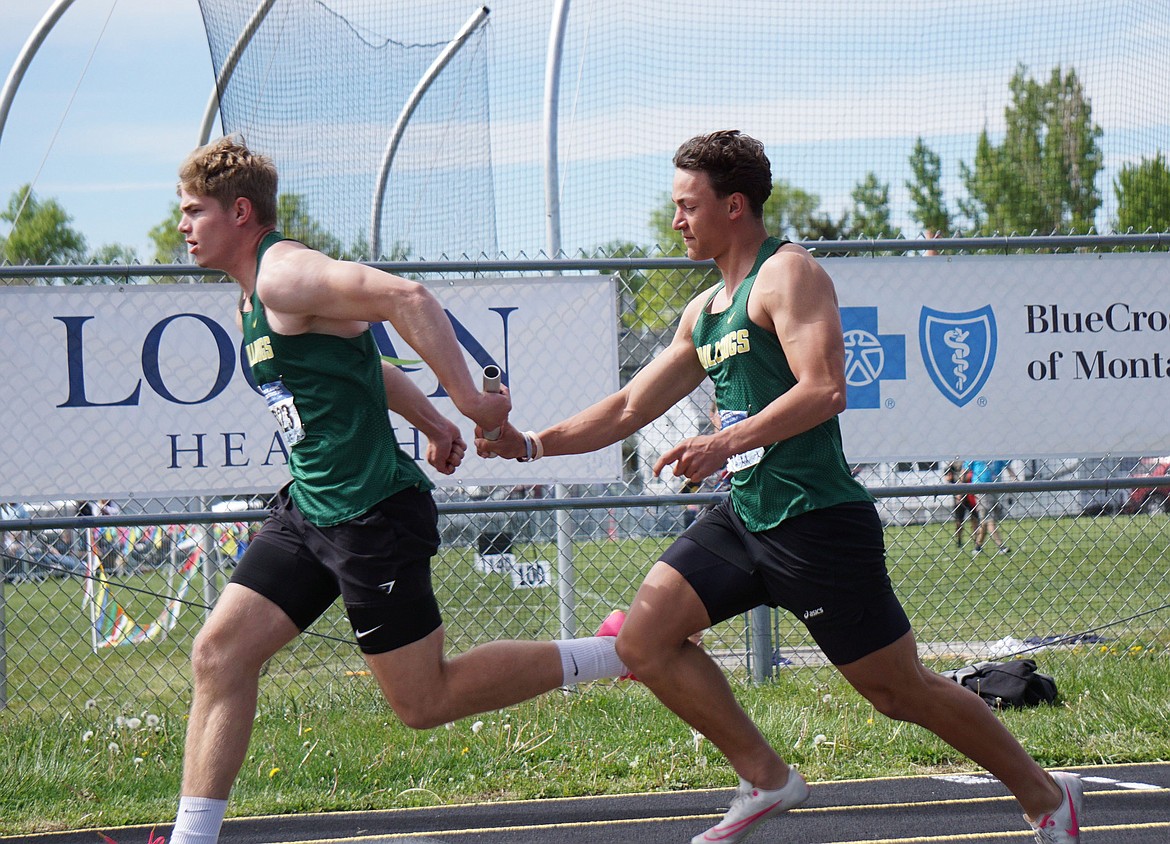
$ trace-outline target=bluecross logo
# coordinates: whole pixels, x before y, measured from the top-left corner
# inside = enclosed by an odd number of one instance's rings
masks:
[[[919,329],[919,341],[923,360],[932,380],[941,393],[958,407],[964,406],[976,396],[986,383],[994,365],[997,347],[997,328],[993,309],[988,305],[980,309],[963,312],[944,312],[924,306],[920,312]]]
[[[881,382],[887,380],[906,380],[905,334],[880,334],[878,327],[878,309],[874,307],[846,307],[841,309],[841,315],[845,346],[845,366],[847,407],[851,409],[866,408],[877,408],[881,406]]]

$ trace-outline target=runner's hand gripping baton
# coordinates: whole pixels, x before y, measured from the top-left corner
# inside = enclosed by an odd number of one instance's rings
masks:
[[[502,373],[500,368],[495,365],[489,365],[483,368],[483,391],[489,393],[496,393],[500,392],[501,379]],[[490,441],[498,440],[501,435],[501,429],[497,428],[489,431],[484,431],[484,438]]]

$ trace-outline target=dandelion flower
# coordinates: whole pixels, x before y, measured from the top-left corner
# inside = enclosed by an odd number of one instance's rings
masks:
[[[120,748],[118,744],[112,741],[108,746],[108,751],[112,754],[116,754],[120,753]]]
[[[826,743],[827,739],[826,735],[822,734],[817,734],[813,740],[814,747]]]
[[[133,764],[136,766],[140,766],[144,761],[143,757],[133,757]]]
[[[131,730],[136,730],[140,728],[142,724],[141,719],[135,717],[127,720],[125,725]]]
[[[96,700],[91,698],[86,700],[85,705],[85,709],[88,711],[97,709],[97,704]]]
[[[484,726],[484,722],[482,720],[478,720],[473,723],[471,729],[473,734],[477,734],[482,730]]]
[[[825,694],[822,698],[822,703],[829,704],[832,700],[832,694]]]
[[[278,767],[274,767],[269,771],[268,776],[270,779],[275,777],[279,773],[281,769]]]
[[[88,742],[93,738],[94,734],[93,730],[88,730],[83,734],[82,739],[83,743]]]
[[[160,725],[160,720],[158,716],[151,714],[147,714],[145,720],[146,723],[149,728],[156,728]]]
[[[116,727],[120,729],[125,727],[126,723],[126,720],[124,716],[120,715],[115,718],[114,723]]]

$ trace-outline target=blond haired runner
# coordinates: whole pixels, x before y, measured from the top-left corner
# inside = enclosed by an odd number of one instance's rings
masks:
[[[428,437],[427,462],[446,475],[459,467],[466,447],[457,425],[443,416],[403,372],[380,359],[369,325],[387,320],[429,366],[460,412],[485,429],[501,426],[511,408],[507,392],[485,393],[475,384],[442,307],[423,285],[356,263],[335,260],[276,232],[277,172],[271,161],[230,137],[196,149],[180,168],[180,230],[197,265],[226,272],[240,285],[238,318],[252,375],[273,414],[289,453],[292,481],[279,494],[271,515],[255,537],[193,645],[194,694],[187,730],[181,798],[170,844],[212,844],[217,841],[231,788],[245,756],[255,715],[261,666],[342,597],[358,644],[389,705],[407,726],[423,729],[513,704],[563,685],[625,674],[610,637],[550,642],[499,641],[483,645],[451,659],[444,654],[444,627],[431,585],[430,562],[440,543],[430,480],[397,445],[386,410],[394,410]]]
[[[662,454],[655,466],[697,483],[726,464],[731,476],[731,496],[687,529],[645,576],[617,638],[617,651],[627,666],[661,701],[723,752],[740,778],[740,787],[724,820],[693,839],[694,844],[741,841],[769,817],[802,804],[810,793],[802,778],[785,763],[738,704],[720,668],[689,635],[760,605],[782,606],[798,616],[843,676],[884,715],[924,726],[999,778],[1023,806],[1038,842],[1069,844],[1079,841],[1080,779],[1071,774],[1048,774],[1027,754],[979,696],[926,669],[918,658],[914,635],[887,576],[881,523],[869,494],[854,480],[844,457],[837,415],[845,409],[845,352],[836,294],[829,276],[804,248],[768,236],[761,215],[772,186],[771,168],[761,143],[736,131],[719,131],[684,142],[674,157],[674,223],[692,260],[714,260],[723,280],[690,300],[669,346],[616,393],[539,433],[522,433],[508,423],[497,441],[476,440],[477,451],[506,457],[549,456],[591,451],[626,438],[667,411],[709,377],[713,381],[722,425],[714,432],[683,440]]]

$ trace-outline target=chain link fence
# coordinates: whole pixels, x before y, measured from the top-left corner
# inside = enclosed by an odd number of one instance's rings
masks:
[[[1048,647],[1163,648],[1170,644],[1166,551],[1170,528],[1170,482],[1164,457],[1015,458],[1011,482],[965,486],[960,495],[999,492],[1004,508],[998,528],[1004,551],[990,541],[976,552],[966,523],[955,533],[956,487],[946,482],[946,460],[859,464],[858,477],[874,492],[885,524],[890,574],[916,628],[922,654],[941,668]],[[0,513],[4,578],[0,579],[0,704],[13,711],[47,711],[88,700],[187,708],[190,690],[188,659],[192,639],[264,514],[271,489],[250,496],[6,503]],[[584,486],[508,485],[437,489],[444,544],[434,564],[434,579],[452,653],[497,638],[542,639],[589,634],[613,608],[628,606],[644,574],[677,533],[723,493],[707,490],[689,494],[653,480],[646,468],[667,442],[704,430],[706,397],[697,397],[682,429],[678,420],[624,443],[622,482]],[[622,383],[661,349],[678,314],[665,304],[648,319],[640,293],[650,272],[671,273],[681,287],[698,285],[708,268],[666,255],[622,259],[603,256],[560,261],[385,265],[430,281],[534,272],[582,273],[613,272],[619,276],[620,362]],[[702,642],[739,678],[765,679],[775,672],[824,664],[800,622],[785,613],[764,610],[706,631]],[[267,665],[264,692],[306,695],[352,681],[366,670],[339,603]],[[916,249],[1021,250],[1149,248],[1162,245],[1164,234],[1089,238],[1048,238],[966,241],[821,243],[822,253],[910,251]],[[90,282],[161,283],[192,272],[192,268],[40,268],[0,268],[0,280],[17,285]],[[30,449],[68,450],[68,443],[40,443],[30,430],[21,434]]]

